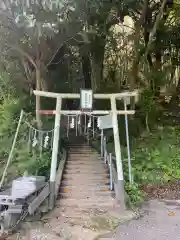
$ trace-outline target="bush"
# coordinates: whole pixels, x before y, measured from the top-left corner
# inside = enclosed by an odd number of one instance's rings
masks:
[[[136,182],[143,183],[164,183],[176,179],[180,177],[180,150],[177,146],[179,145],[180,141],[179,129],[175,127],[168,127],[168,128],[156,131],[151,134],[147,135],[146,137],[142,137],[136,144],[136,148],[133,154],[133,166],[134,178]]]

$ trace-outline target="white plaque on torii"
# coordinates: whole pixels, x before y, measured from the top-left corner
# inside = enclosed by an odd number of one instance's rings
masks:
[[[80,94],[80,107],[82,111],[91,111],[93,106],[93,93],[92,89],[81,89]]]

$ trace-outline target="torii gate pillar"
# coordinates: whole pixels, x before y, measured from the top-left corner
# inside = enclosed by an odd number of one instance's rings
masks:
[[[117,173],[116,198],[117,199],[119,203],[121,208],[124,209],[126,208],[126,203],[124,187],[123,167],[122,164],[122,157],[120,143],[119,131],[118,124],[117,113],[116,98],[112,95],[111,100],[110,98],[111,103],[112,117],[113,128],[114,142],[115,153],[116,157]]]
[[[61,113],[62,102],[62,98],[60,97],[59,96],[56,100],[56,107],[55,124],[54,128],[53,145],[52,158],[51,162],[50,177],[50,190],[49,207],[50,209],[54,209],[53,208],[55,204],[55,188],[56,180],[57,162],[58,152],[59,144],[60,126]]]

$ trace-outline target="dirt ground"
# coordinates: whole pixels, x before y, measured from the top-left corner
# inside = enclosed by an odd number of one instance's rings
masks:
[[[9,238],[9,240],[50,240],[62,240],[96,240],[101,239],[100,236],[106,236],[106,239],[112,239],[113,233],[115,233],[115,229],[122,223],[136,217],[136,212],[128,211],[121,213],[119,208],[105,209],[86,209],[74,208],[70,209],[59,207],[61,208],[57,208],[50,213],[45,216],[40,220],[31,222],[27,222],[23,224],[19,232]]]
[[[176,181],[171,182],[161,185],[154,185],[150,184],[142,186],[142,190],[147,194],[148,199],[180,199],[180,181],[178,180],[174,180]]]
[[[18,239],[25,240],[67,240],[115,240],[144,240],[146,237],[146,240],[176,240],[180,239],[179,231],[180,227],[180,206],[172,201],[166,202],[155,199],[157,200],[151,200],[144,205],[142,209],[143,214],[140,218],[139,215],[132,214],[132,212],[126,212],[126,215],[122,215],[117,211],[112,210],[108,212],[102,209],[92,209],[91,213],[85,211],[82,216],[82,209],[72,210],[72,217],[66,215],[66,209],[59,214],[58,209],[47,215],[40,221],[25,224],[19,233],[10,238],[12,240]]]
[[[180,239],[179,228],[180,230],[180,206],[178,206],[172,202],[172,204],[167,204],[158,200],[151,200],[146,208],[146,212],[145,216],[137,220],[132,220],[127,223],[119,225],[113,238],[111,239],[118,240],[142,240],[146,239],[147,240],[176,240]]]
[[[10,240],[62,240],[104,240],[102,239],[111,240],[144,240],[144,236],[146,235],[146,240],[163,240],[180,239],[179,233],[180,223],[180,201],[170,201],[169,204],[163,202],[162,199],[169,199],[171,200],[180,199],[180,185],[178,181],[161,186],[161,185],[154,186],[150,185],[142,186],[143,189],[147,194],[149,200],[147,205],[143,207],[141,212],[145,213],[144,217],[139,217],[139,213],[131,211],[122,212],[119,208],[115,207],[110,209],[101,208],[97,209],[98,208],[87,209],[64,207],[58,207],[46,215],[42,219],[38,219],[31,222],[25,222],[21,227],[18,233],[8,238]]]

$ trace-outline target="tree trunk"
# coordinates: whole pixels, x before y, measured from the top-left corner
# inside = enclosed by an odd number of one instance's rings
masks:
[[[91,89],[92,88],[91,77],[91,62],[89,57],[88,54],[84,54],[82,57],[82,68],[84,79],[85,88],[87,88]]]
[[[38,129],[41,129],[42,125],[41,118],[39,111],[41,108],[40,96],[36,96],[36,117],[37,125]],[[41,78],[40,80],[41,76],[40,73],[40,69],[36,68],[36,90],[41,90]]]
[[[162,63],[161,59],[162,61],[161,51],[161,47],[159,46],[156,51],[155,56],[156,60],[155,65],[155,69],[157,73],[160,72],[161,72],[162,68]],[[157,99],[160,95],[160,87],[158,79],[154,82],[154,94],[156,98],[157,96]],[[158,74],[157,76],[159,77]],[[158,39],[157,40],[158,42]]]
[[[180,96],[180,76],[178,82],[176,89],[176,95],[175,93],[176,97]]]
[[[98,88],[99,83],[102,81],[103,77],[103,62],[104,58],[100,59],[102,60],[96,58],[95,56],[92,56],[91,63],[92,72],[91,77],[91,84],[93,91],[96,91]]]
[[[169,104],[170,108],[174,110],[174,108],[176,112],[176,110],[179,111],[179,106],[178,108],[180,96],[180,76],[178,82],[176,89],[176,91],[172,97],[170,103]]]
[[[157,31],[161,18],[163,15],[164,9],[167,2],[167,0],[163,0],[162,4],[160,8],[160,10],[156,18],[156,20],[154,24],[153,28],[150,34],[148,43],[146,49],[145,54],[145,58],[147,58],[147,54],[149,53],[150,47],[154,37]]]
[[[42,91],[47,91],[49,90],[48,81],[48,72],[46,66],[44,64],[40,63],[39,65],[40,73],[40,87]]]
[[[145,18],[147,11],[149,3],[149,0],[144,0],[144,3],[141,16],[139,20],[135,23],[135,28],[134,45],[134,50],[132,68],[132,73],[130,79],[130,91],[133,91],[136,87],[137,82],[138,82],[139,64],[140,55],[139,52],[139,46],[141,27],[145,20]],[[131,109],[134,109],[135,107],[135,100],[136,99],[132,98],[131,99],[130,105]]]
[[[93,91],[96,91],[98,88],[103,79],[103,70],[104,62],[105,44],[106,40],[105,37],[96,37],[96,41],[93,42],[93,48],[91,52],[91,83]]]
[[[132,72],[130,78],[129,85],[130,83],[130,91],[134,91],[134,90],[136,87],[136,85],[138,81],[139,64],[139,55],[138,51],[139,37],[140,25],[138,25],[140,24],[136,25],[135,32],[136,30],[135,34],[134,45],[134,56],[132,66]],[[130,109],[134,109],[135,107],[135,101],[134,97],[131,97],[130,100]]]

